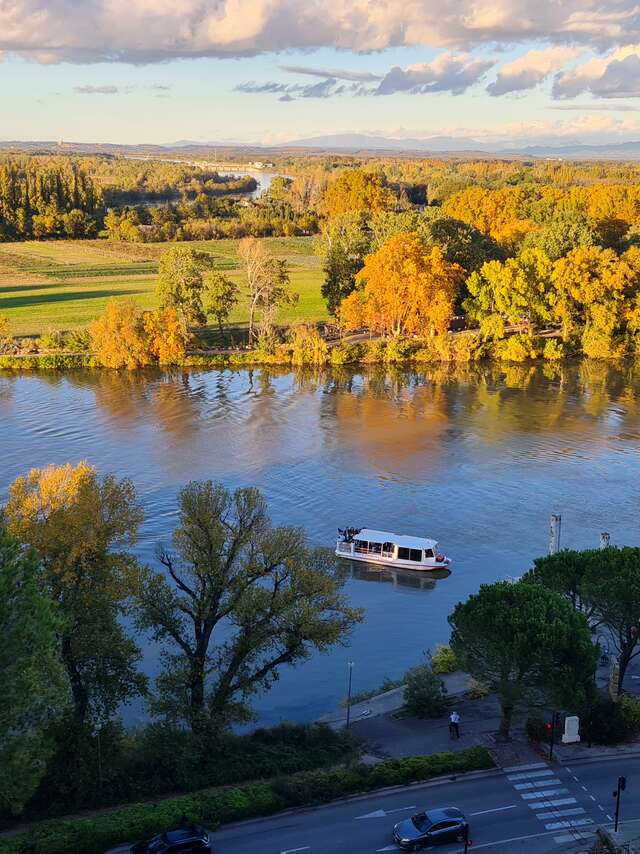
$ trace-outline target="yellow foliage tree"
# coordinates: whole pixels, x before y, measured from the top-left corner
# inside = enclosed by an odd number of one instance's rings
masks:
[[[298,324],[292,328],[292,364],[297,365],[323,365],[328,361],[329,350],[327,343],[315,326],[309,326],[305,324]]]
[[[341,323],[345,329],[350,330],[366,326],[371,330],[396,337],[405,334],[446,332],[453,312],[455,300],[465,274],[459,265],[448,263],[438,247],[428,247],[417,233],[401,233],[388,239],[377,252],[367,256],[364,266],[355,279],[363,287],[342,301],[340,312]]]
[[[143,316],[143,326],[147,339],[146,345],[149,351],[158,361],[160,365],[177,364],[183,363],[190,337],[184,318],[174,307],[170,306],[151,312],[145,312]]]
[[[95,353],[103,366],[113,368],[124,368],[133,369],[151,364],[153,360],[149,348],[143,313],[133,299],[110,299],[106,305],[104,314],[89,325],[89,333],[91,341],[91,348]]]
[[[393,195],[385,185],[383,176],[379,173],[356,169],[346,169],[339,174],[337,179],[327,190],[324,201],[325,212],[329,218],[346,213],[364,211],[378,213],[393,205],[394,199]]]

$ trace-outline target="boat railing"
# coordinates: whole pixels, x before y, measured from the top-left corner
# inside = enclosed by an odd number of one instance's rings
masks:
[[[347,542],[338,542],[337,547],[338,551],[344,553],[348,554],[352,554],[352,549],[353,543]]]
[[[394,554],[393,550],[389,551],[380,549],[375,549],[367,547],[355,546],[354,553],[366,555],[371,555],[380,556],[388,558],[393,558]]]

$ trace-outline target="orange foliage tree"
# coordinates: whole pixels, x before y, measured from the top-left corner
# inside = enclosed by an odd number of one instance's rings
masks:
[[[329,218],[346,213],[364,211],[378,213],[393,205],[394,199],[393,194],[385,185],[384,177],[379,173],[356,169],[346,169],[340,173],[337,179],[326,191],[324,202],[325,212]]]
[[[179,364],[184,360],[190,337],[184,317],[175,307],[170,306],[153,312],[144,312],[143,321],[144,330],[147,336],[147,347],[152,356],[162,365],[171,364]]]
[[[417,233],[402,233],[392,237],[383,244],[380,249],[366,258],[364,267],[355,278],[360,288],[343,300],[340,310],[341,323],[347,331],[365,326],[374,331],[396,337],[406,334],[446,332],[452,315],[455,301],[465,274],[459,265],[446,262],[439,247],[428,247]]]

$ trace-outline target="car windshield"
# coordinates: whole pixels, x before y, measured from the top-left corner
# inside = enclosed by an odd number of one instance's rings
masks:
[[[424,832],[431,826],[432,822],[427,817],[426,813],[422,813],[414,816],[411,819],[413,823],[419,831]]]

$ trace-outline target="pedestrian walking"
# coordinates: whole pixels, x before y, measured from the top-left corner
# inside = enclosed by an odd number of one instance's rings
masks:
[[[451,737],[456,739],[460,739],[459,725],[460,721],[460,717],[457,711],[453,711],[450,716],[449,721],[449,729]]]

